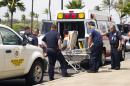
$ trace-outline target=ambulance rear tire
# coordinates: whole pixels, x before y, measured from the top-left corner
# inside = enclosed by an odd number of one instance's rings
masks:
[[[103,65],[105,65],[105,55],[106,54],[102,53],[102,58],[101,56],[102,64]]]
[[[122,49],[121,54],[122,54],[121,59],[121,61],[124,61],[125,59],[125,49]]]
[[[25,79],[26,79],[26,84],[29,85],[33,85],[41,83],[43,80],[43,76],[44,70],[43,65],[41,61],[35,61],[32,66],[30,70]]]

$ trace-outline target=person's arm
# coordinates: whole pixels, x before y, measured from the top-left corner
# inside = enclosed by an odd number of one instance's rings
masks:
[[[92,41],[92,37],[91,34],[88,38],[88,48],[91,48],[93,44]]]
[[[91,48],[93,44],[92,40],[94,39],[92,39],[94,32],[94,30],[91,30],[89,34],[88,41],[88,48]]]
[[[42,46],[46,48],[47,48],[47,43],[46,45],[47,40],[46,42],[46,36],[44,36],[42,40],[43,41]]]
[[[62,43],[60,34],[58,32],[57,36],[58,42],[58,47],[61,51],[62,46],[61,45]]]

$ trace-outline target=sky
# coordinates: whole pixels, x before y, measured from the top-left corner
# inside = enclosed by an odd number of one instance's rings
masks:
[[[39,14],[39,20],[41,21],[43,19],[47,19],[47,15],[45,14],[44,13],[45,8],[48,8],[48,4],[49,0],[34,0],[34,12]],[[25,14],[28,19],[30,18],[31,6],[31,1],[33,0],[20,0],[25,3],[24,4],[26,8],[25,12],[22,12],[17,10],[15,14],[14,12],[14,18],[17,19],[21,19],[21,15],[24,14]],[[61,9],[61,0],[52,0],[51,5],[51,9],[52,13],[51,11],[52,15],[52,19],[54,19],[57,11]],[[91,10],[89,9],[94,9],[94,7],[101,4],[102,0],[83,0],[84,4],[85,4],[85,8],[83,9],[87,9]],[[0,18],[4,18],[3,17],[5,13],[6,11],[7,13],[7,8],[3,7],[1,8],[0,9]],[[113,17],[116,22],[117,24],[119,20],[117,16],[119,16],[113,11],[112,10],[112,15],[114,15]],[[66,9],[65,5],[70,1],[72,0],[63,0],[64,2],[64,9]]]

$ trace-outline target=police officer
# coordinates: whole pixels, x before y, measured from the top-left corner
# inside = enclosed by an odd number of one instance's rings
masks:
[[[121,45],[121,41],[122,39],[121,34],[118,30],[117,32],[115,25],[112,25],[110,29],[110,32],[106,34],[109,38],[110,43],[111,47],[111,69],[119,70],[120,68],[120,57],[119,54],[120,56]]]
[[[63,77],[68,77],[71,75],[68,75],[67,70],[67,65],[64,57],[61,52],[59,48],[60,46],[60,36],[56,30],[56,25],[53,24],[51,27],[51,30],[46,34],[42,40],[43,40],[43,43],[44,41],[47,47],[47,52],[49,64],[48,72],[49,74],[49,78],[50,80],[54,80],[54,69],[56,61],[57,60],[60,62],[62,74]]]
[[[88,72],[89,73],[94,73],[98,72],[99,68],[100,61],[101,57],[100,57],[102,53],[102,49],[103,45],[102,38],[101,34],[97,31],[95,29],[95,23],[92,21],[88,22],[88,26],[87,24],[89,31],[88,46],[89,47],[91,52],[90,55],[90,62],[89,67],[90,65]]]
[[[38,40],[37,35],[37,31],[33,31],[33,35],[31,32],[30,27],[25,27],[25,33],[23,35],[23,39],[26,45],[26,43],[28,43],[33,45],[38,46]]]
[[[37,46],[38,46],[38,38],[39,30],[35,29],[35,31],[34,29],[31,37],[32,37],[32,39],[31,44]]]

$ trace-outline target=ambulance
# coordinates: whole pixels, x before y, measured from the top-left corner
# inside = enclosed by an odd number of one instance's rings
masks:
[[[32,85],[35,84],[41,83],[43,80],[43,74],[46,68],[45,66],[46,62],[46,61],[43,55],[43,50],[40,48],[36,46],[31,45],[24,41],[22,37],[12,29],[10,27],[0,24],[0,59],[0,80],[10,79],[19,78],[25,78],[27,83]]]
[[[58,32],[61,34],[62,40],[64,37],[63,31],[66,29],[69,31],[76,31],[78,33],[77,36],[75,46],[73,49],[76,50],[73,55],[80,57],[86,57],[87,52],[86,51],[88,47],[87,45],[87,41],[89,34],[88,35],[88,30],[87,23],[91,21],[95,22],[95,29],[101,33],[105,33],[109,31],[110,25],[114,24],[117,27],[115,23],[112,21],[112,17],[108,13],[101,11],[89,10],[73,9],[69,9],[65,10],[61,10],[57,12],[55,20],[56,20],[56,23],[58,27]],[[103,42],[104,46],[103,47],[102,60],[102,64],[104,64],[106,60],[110,60],[110,47],[109,41],[107,37],[105,36],[103,36]],[[123,53],[122,52],[122,57],[123,59],[125,55],[124,54],[124,50],[122,51]],[[74,39],[72,36],[72,40],[74,41]],[[109,58],[107,58],[108,56]],[[118,28],[117,29],[118,31]]]

